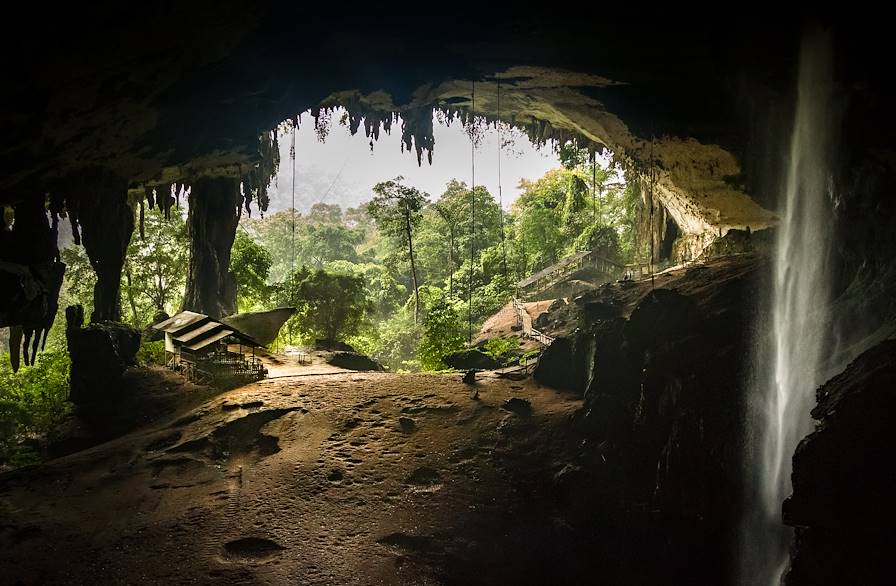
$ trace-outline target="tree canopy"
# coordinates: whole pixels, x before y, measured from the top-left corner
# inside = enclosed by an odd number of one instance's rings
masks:
[[[560,149],[561,166],[534,180],[521,180],[519,197],[508,210],[502,210],[493,195],[482,185],[473,190],[464,182],[453,178],[435,200],[400,177],[374,184],[369,202],[345,210],[333,203],[316,203],[304,213],[286,209],[264,217],[242,218],[232,251],[230,268],[236,279],[240,311],[271,309],[278,305],[296,306],[299,310],[286,327],[300,340],[346,340],[395,369],[443,369],[442,356],[459,349],[470,329],[474,330],[515,294],[515,283],[577,251],[590,250],[617,263],[629,262],[643,253],[637,239],[641,200],[636,183],[626,180],[617,168],[570,143]],[[145,239],[133,237],[123,273],[122,296],[129,321],[143,328],[159,308],[173,313],[182,303],[189,245],[182,215],[174,213],[168,221],[155,212],[146,215]],[[81,302],[89,307],[95,276],[81,248],[68,248],[61,253],[68,266],[62,302]]]
[[[357,333],[361,327],[370,305],[365,289],[364,279],[360,276],[302,267],[292,273],[278,288],[276,297],[279,305],[297,307],[297,313],[291,318],[303,338],[309,341],[322,340],[330,344],[343,340]]]

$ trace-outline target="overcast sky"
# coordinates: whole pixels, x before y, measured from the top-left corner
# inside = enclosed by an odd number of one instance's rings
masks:
[[[311,115],[304,113],[296,138],[296,208],[303,213],[318,201],[352,207],[369,200],[375,183],[402,175],[408,183],[430,194],[432,199],[437,199],[450,179],[456,178],[469,184],[471,180],[471,150],[469,137],[457,121],[448,126],[434,122],[435,148],[431,167],[424,158],[422,166],[418,166],[415,152],[401,152],[400,123],[393,124],[391,136],[381,132],[372,153],[362,125],[355,137],[350,135],[348,128],[338,124],[342,111],[333,113],[330,133],[324,143],[319,142]],[[501,166],[504,206],[508,206],[520,194],[517,186],[521,178],[536,179],[551,169],[559,166],[559,161],[549,144],[538,151],[524,136],[518,135],[512,147],[504,148]],[[485,185],[494,196],[498,198],[498,132],[490,126],[476,152],[476,185]],[[292,168],[289,157],[290,137],[288,133],[280,138],[281,161],[279,174],[271,191],[270,212],[289,208],[291,200]]]

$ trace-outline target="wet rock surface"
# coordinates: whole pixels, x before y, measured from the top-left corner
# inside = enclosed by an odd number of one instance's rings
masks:
[[[621,544],[630,539],[640,540],[640,550],[655,567],[651,570],[638,569],[636,559],[626,552],[621,564],[631,564],[629,578],[656,571],[652,579],[669,583],[723,583],[735,574],[744,433],[742,416],[746,407],[746,373],[752,340],[749,327],[755,311],[755,293],[763,261],[759,257],[744,255],[671,271],[650,280],[606,285],[558,309],[558,350],[543,357],[535,378],[582,394],[585,403],[576,420],[586,438],[575,466],[556,476],[558,495],[579,516],[590,519],[595,527],[614,526]],[[681,561],[695,556],[707,561],[697,569],[685,567]],[[651,538],[635,538],[632,532],[645,531]]]
[[[890,565],[894,550],[891,530],[896,523],[896,506],[892,497],[896,492],[896,477],[891,470],[896,458],[896,448],[889,439],[892,425],[891,415],[896,407],[896,340],[889,340],[863,353],[840,374],[821,387],[817,393],[818,403],[812,414],[817,421],[817,429],[800,443],[793,458],[793,494],[784,504],[784,522],[796,528],[790,567],[783,582],[788,586],[819,586],[849,584],[877,585],[891,583],[892,576],[882,570]]]

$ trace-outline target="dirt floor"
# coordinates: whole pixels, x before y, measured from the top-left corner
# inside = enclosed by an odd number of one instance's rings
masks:
[[[340,371],[304,376],[324,367],[312,365],[291,376],[287,367],[271,373],[274,378],[228,392],[120,438],[39,466],[0,475],[0,583],[32,584],[547,584],[575,553],[574,538],[559,509],[551,479],[567,465],[572,448],[571,417],[581,402],[526,382],[484,378],[476,400],[458,375],[402,375]]]

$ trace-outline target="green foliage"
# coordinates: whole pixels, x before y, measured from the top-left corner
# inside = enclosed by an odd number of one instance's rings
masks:
[[[413,187],[402,184],[403,177],[399,176],[393,180],[377,183],[373,188],[374,196],[365,208],[374,221],[380,233],[392,242],[394,252],[391,256],[392,262],[386,261],[394,268],[397,264],[394,260],[407,260],[410,266],[410,277],[415,299],[414,319],[416,323],[420,310],[418,289],[419,284],[414,253],[414,228],[419,225],[422,218],[422,210],[427,200],[427,195]]]
[[[491,339],[484,344],[483,351],[487,354],[497,359],[505,356],[512,351],[519,349],[519,338],[514,336],[510,337],[503,337]]]
[[[93,290],[97,279],[83,246],[71,245],[61,250],[60,254],[61,260],[66,266],[59,304],[64,316],[64,308],[68,305],[78,304],[83,305],[86,317],[91,314],[93,306]],[[54,324],[54,330],[64,329],[64,320],[60,329],[58,318]]]
[[[519,256],[520,279],[532,273],[558,261],[563,255],[566,245],[566,240],[562,227],[562,205],[566,199],[566,190],[568,183],[565,169],[551,170],[536,182],[521,181],[522,193],[514,203],[512,212],[511,233],[515,250]]]
[[[8,354],[0,355],[0,464],[21,465],[35,460],[38,455],[33,448],[23,450],[19,445],[21,440],[28,437],[51,435],[69,412],[71,407],[68,401],[70,360],[65,351],[48,351],[40,354],[36,366],[23,366],[16,374],[10,370]]]
[[[616,229],[608,226],[602,226],[594,224],[588,226],[579,234],[574,243],[576,250],[593,250],[598,254],[610,260],[617,261],[620,259],[621,253],[619,241],[620,237]]]
[[[249,311],[255,308],[259,308],[267,299],[269,291],[267,280],[272,263],[272,257],[269,251],[259,244],[243,230],[238,230],[231,252],[230,269],[236,279],[238,307],[240,311]]]
[[[362,258],[356,250],[365,240],[367,225],[363,224],[364,214],[354,210],[344,216],[339,205],[318,203],[313,206],[308,214],[304,216],[291,210],[282,211],[262,219],[246,219],[241,223],[254,237],[261,246],[270,252],[272,258],[267,282],[283,282],[293,268],[293,241],[295,246],[295,265],[321,268],[331,261],[346,260],[352,262],[361,262]],[[295,220],[295,231],[293,234],[293,220]]]
[[[180,214],[172,213],[170,219],[165,219],[160,210],[150,210],[144,217],[144,240],[136,233],[131,239],[122,274],[123,316],[128,314],[130,325],[140,328],[150,323],[156,312],[164,311],[170,314],[178,308],[182,301],[188,270],[190,245],[185,222]]]
[[[517,278],[523,278],[556,262],[566,256],[582,250],[596,250],[602,255],[621,263],[632,261],[635,249],[634,239],[639,197],[632,183],[623,181],[616,167],[604,166],[589,158],[586,151],[567,153],[565,167],[550,171],[537,181],[521,181],[522,193],[515,203],[507,221],[508,247],[508,262]]]
[[[322,202],[312,204],[307,217],[308,222],[313,225],[326,224],[335,225],[340,224],[343,220],[343,213],[339,204],[329,204]]]
[[[572,170],[585,165],[590,160],[591,154],[585,149],[579,148],[577,144],[570,141],[559,146],[557,153],[563,168]]]
[[[397,243],[397,248],[404,250],[409,248],[413,235],[413,228],[420,223],[422,216],[422,210],[426,202],[426,194],[413,187],[402,184],[403,177],[399,176],[394,179],[376,184],[373,189],[375,195],[366,206],[367,212],[373,219],[379,232]]]
[[[325,340],[331,343],[357,334],[360,330],[370,306],[366,293],[364,279],[356,275],[330,272],[321,269],[311,270],[305,266],[290,274],[286,282],[278,284],[276,298],[279,305],[297,307],[297,312],[287,324],[305,340]]]
[[[352,274],[363,278],[365,285],[366,295],[371,305],[369,314],[372,319],[380,320],[385,319],[392,315],[408,297],[408,288],[400,282],[394,273],[390,271],[384,265],[373,262],[369,262],[358,264],[348,261],[332,261],[326,264],[326,270],[337,273]]]
[[[131,239],[122,272],[121,288],[123,317],[134,327],[141,328],[149,323],[157,311],[173,312],[180,306],[187,278],[190,246],[184,219],[178,214],[171,214],[171,219],[165,219],[160,211],[150,209],[144,218],[144,239],[135,233]],[[93,304],[93,289],[96,282],[96,277],[83,246],[70,245],[61,251],[61,261],[67,265],[59,305],[62,312],[67,305],[80,304],[85,308],[85,315],[90,315]],[[64,317],[55,321],[54,331],[63,331],[65,322]]]
[[[407,311],[400,311],[392,317],[378,324],[376,338],[370,345],[369,353],[392,372],[418,371],[420,367],[417,357],[417,351],[422,335],[422,325],[415,323],[412,313]]]
[[[443,358],[464,348],[465,334],[465,329],[460,317],[452,304],[443,293],[427,304],[427,310],[423,322],[423,332],[420,340],[417,354],[421,368],[425,370],[442,370],[448,368],[443,362]]]
[[[423,221],[418,232],[420,266],[424,281],[434,283],[446,281],[451,273],[457,271],[458,266],[471,255],[471,246],[474,245],[477,258],[486,250],[501,243],[501,210],[493,196],[483,186],[477,186],[471,197],[471,189],[462,181],[450,180],[439,200],[425,209]],[[475,223],[472,217],[475,210]],[[475,225],[475,238],[472,232]]]
[[[142,341],[136,356],[139,365],[144,365],[152,364],[161,365],[165,365],[165,343],[163,339],[156,341]]]
[[[520,363],[522,363],[533,358],[537,358],[542,353],[542,349],[533,349],[526,352],[522,355],[520,359]]]

